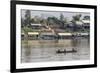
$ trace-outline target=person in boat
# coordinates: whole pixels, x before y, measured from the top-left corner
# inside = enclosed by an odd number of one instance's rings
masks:
[[[60,53],[60,50],[58,48],[57,53]]]
[[[66,49],[65,48],[63,52],[66,53]]]
[[[77,51],[73,48],[72,47],[72,52],[76,52]]]

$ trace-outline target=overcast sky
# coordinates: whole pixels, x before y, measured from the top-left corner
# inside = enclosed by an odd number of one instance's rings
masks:
[[[72,17],[78,14],[81,14],[83,16],[80,18],[84,18],[83,17],[88,15],[89,17],[90,15],[90,13],[77,12],[73,12],[61,11],[37,11],[31,10],[31,18],[34,18],[34,16],[42,17],[45,18],[54,16],[58,18],[60,17],[60,14],[63,14],[65,18],[67,18],[69,21],[72,20]],[[21,14],[22,18],[24,18],[26,10],[21,10]]]

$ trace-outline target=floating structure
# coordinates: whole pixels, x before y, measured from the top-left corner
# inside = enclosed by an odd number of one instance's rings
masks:
[[[58,39],[56,35],[57,34],[55,34],[51,32],[44,32],[40,33],[39,39],[48,40],[53,40]]]
[[[89,33],[57,33],[57,34],[50,32],[40,32],[42,33],[38,32],[28,32],[28,39],[33,40],[31,39],[38,40],[36,39],[47,40],[56,40],[63,39],[61,40],[66,39],[76,38],[77,36],[77,38],[80,37],[89,37]],[[21,33],[21,38],[24,39],[25,37],[25,33]]]
[[[40,32],[28,32],[28,39],[38,39],[39,33]]]
[[[58,33],[59,40],[60,39],[66,39],[72,37],[72,33]]]

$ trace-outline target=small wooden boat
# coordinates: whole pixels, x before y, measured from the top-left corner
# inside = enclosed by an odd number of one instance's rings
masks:
[[[72,50],[67,50],[69,51],[65,50],[67,49],[61,50],[58,49],[56,52],[57,54],[64,53],[73,53],[77,52],[77,49],[76,51],[73,47]]]

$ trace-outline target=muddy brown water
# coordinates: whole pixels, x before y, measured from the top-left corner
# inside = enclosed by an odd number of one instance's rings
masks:
[[[77,60],[88,60],[90,57],[90,43],[88,39],[84,39],[82,38],[80,39],[73,39],[57,40],[27,40],[29,41],[22,40],[21,49],[21,61],[26,63],[31,62],[40,62],[55,61],[62,61]],[[73,53],[63,53],[59,54],[55,52],[58,50],[58,49],[62,51],[65,50],[72,50],[73,47],[76,51],[77,49],[77,52]]]

